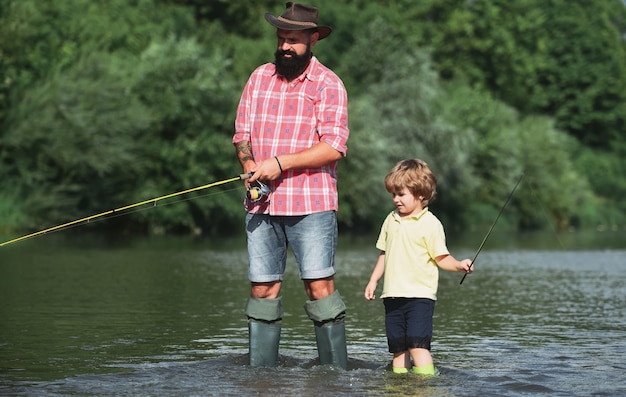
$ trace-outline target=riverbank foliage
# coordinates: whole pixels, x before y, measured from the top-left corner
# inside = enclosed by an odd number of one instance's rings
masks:
[[[334,27],[332,36],[316,45],[314,53],[343,79],[350,97],[350,136],[348,157],[340,162],[340,220],[342,231],[376,232],[385,214],[393,208],[381,179],[396,162],[407,157],[420,157],[430,163],[439,179],[438,197],[431,207],[450,229],[482,227],[491,224],[521,173],[526,175],[500,222],[513,229],[616,227],[626,224],[626,84],[626,8],[621,0],[584,1],[502,0],[343,1],[319,0],[320,22]],[[236,176],[241,172],[231,142],[236,105],[248,75],[259,64],[273,60],[276,32],[263,18],[264,11],[280,15],[284,4],[273,1],[132,0],[57,0],[51,3],[34,0],[5,0],[0,6],[0,230],[11,232],[38,230],[129,204]],[[201,232],[210,235],[241,232],[243,191],[194,200],[190,194],[180,203],[131,214],[114,225],[125,231]]]

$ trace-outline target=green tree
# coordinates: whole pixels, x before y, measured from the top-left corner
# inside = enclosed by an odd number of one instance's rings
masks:
[[[241,171],[235,156],[232,144],[233,119],[237,103],[236,82],[227,74],[231,64],[218,48],[207,50],[193,39],[175,40],[171,38],[160,42],[154,42],[142,55],[139,70],[140,78],[133,90],[141,99],[142,103],[151,109],[153,116],[150,128],[145,130],[140,140],[147,163],[137,192],[137,201],[142,197],[155,197],[170,191],[179,191],[235,176]],[[187,201],[185,206],[172,206],[162,209],[156,213],[142,214],[143,218],[165,229],[202,230],[213,234],[224,231],[235,223],[242,207],[243,191],[238,195],[224,195],[218,200],[199,200]]]
[[[546,18],[542,9],[538,7],[535,0],[525,0],[509,1],[499,0],[491,1],[481,0],[475,1],[452,0],[442,3],[430,2],[430,7],[423,7],[420,15],[425,21],[417,44],[432,49],[434,58],[444,79],[464,78],[471,87],[489,90],[498,98],[524,112],[536,106],[535,100],[541,105],[541,95],[534,95],[538,88],[537,81],[537,72],[545,65],[546,51],[546,39],[542,29]]]
[[[588,202],[579,209],[579,221],[584,226],[592,225],[618,227],[626,223],[626,202],[622,199],[626,193],[626,182],[623,177],[626,172],[626,144],[616,141],[609,150],[592,149],[585,147],[579,147],[574,152],[576,160],[575,164],[580,173],[587,176],[590,185],[589,192],[595,193],[593,202]]]
[[[612,140],[624,140],[619,133],[626,123],[626,48],[622,38],[626,30],[626,7],[618,0],[588,2],[583,0],[561,0],[549,2],[538,0],[479,0],[475,1],[452,0],[439,4],[431,3],[420,12],[426,22],[418,39],[418,45],[430,48],[444,78],[464,78],[471,86],[489,90],[493,95],[526,114],[539,113],[556,117],[556,127],[576,136],[583,144],[604,148],[610,147]],[[436,19],[425,18],[435,15]]]
[[[144,49],[154,37],[189,34],[193,33],[192,13],[180,7],[156,7],[154,0],[140,0],[130,3],[124,0],[109,0],[101,2],[94,2],[90,0],[62,0],[51,2],[42,2],[34,0],[4,0],[0,6],[0,55],[0,72],[3,76],[0,86],[0,95],[4,100],[3,110],[19,99],[19,93],[30,85],[44,79],[52,72],[62,70],[83,58],[90,52],[103,52],[108,53],[120,51],[136,55]]]
[[[547,16],[544,27],[547,38],[546,43],[549,57],[545,69],[539,73],[538,80],[543,88],[547,103],[534,109],[553,115],[557,118],[557,127],[571,133],[586,145],[605,148],[610,147],[610,142],[617,139],[622,140],[619,127],[624,125],[626,114],[626,49],[619,30],[612,19],[619,14],[623,24],[626,19],[625,7],[617,2],[609,2],[555,1],[548,7],[544,6],[543,10]]]
[[[618,181],[626,168],[624,40],[626,7],[617,0],[596,1],[482,0],[423,0],[337,1],[319,0],[320,22],[333,27],[333,36],[315,46],[315,54],[338,73],[348,88],[351,132],[348,157],[339,164],[340,222],[345,229],[372,231],[392,207],[381,180],[396,162],[407,157],[421,157],[430,163],[439,178],[439,195],[432,207],[451,227],[491,223],[518,175],[525,170],[528,189],[534,185],[537,202],[546,206],[543,217],[525,193],[516,196],[504,220],[512,227],[539,228],[550,220],[560,227],[605,223],[624,218],[626,186]],[[234,176],[240,171],[231,143],[235,107],[245,81],[254,68],[273,59],[276,30],[264,21],[263,12],[281,13],[285,5],[273,2],[174,0],[62,0],[50,2],[8,0],[0,3],[0,229],[37,228]],[[114,228],[131,227],[171,232],[192,230],[212,234],[241,227],[243,186],[233,184],[234,192],[200,199],[207,191],[180,198],[186,202],[124,217]]]
[[[474,186],[473,170],[468,164],[476,146],[472,131],[461,129],[444,117],[444,91],[429,56],[420,50],[406,50],[401,45],[393,46],[398,31],[379,18],[372,22],[366,34],[361,35],[346,58],[354,63],[348,64],[348,68],[355,71],[367,84],[359,96],[351,102],[351,147],[356,146],[355,152],[346,159],[347,176],[343,174],[342,180],[349,188],[347,197],[342,197],[342,203],[348,203],[351,210],[350,214],[364,220],[378,222],[391,206],[370,206],[371,202],[388,202],[389,198],[382,184],[383,177],[395,163],[406,158],[420,158],[428,162],[438,176],[439,194],[435,204],[448,214],[461,206],[465,196]],[[366,63],[353,54],[361,54],[368,45],[373,55]]]
[[[59,222],[94,209],[96,203],[108,202],[119,195],[120,190],[131,185],[133,174],[138,171],[135,143],[138,131],[147,127],[149,119],[148,111],[138,100],[128,92],[128,85],[133,76],[123,73],[128,70],[119,66],[128,60],[96,54],[82,60],[63,72],[50,73],[49,77],[27,91],[19,104],[13,108],[5,124],[1,156],[3,173],[8,177],[1,182],[5,188],[15,185],[32,217],[27,226],[40,226],[50,222]],[[126,184],[120,183],[125,178]]]
[[[4,190],[19,193],[3,196],[13,204],[0,206],[13,213],[30,215],[18,217],[2,217],[3,221],[20,221],[22,227],[36,228],[107,207],[113,203],[117,205],[126,197],[126,190],[141,173],[143,157],[138,156],[137,135],[150,124],[152,113],[131,90],[137,80],[137,55],[155,36],[174,35],[189,29],[184,10],[174,7],[155,9],[152,1],[143,0],[133,3],[115,0],[98,3],[87,1],[60,1],[41,5],[37,2],[26,0],[3,3],[1,30],[4,78],[0,143],[1,184]],[[15,197],[22,198],[16,204]]]

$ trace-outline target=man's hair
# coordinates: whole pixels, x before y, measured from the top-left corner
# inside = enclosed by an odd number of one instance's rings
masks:
[[[384,180],[385,186],[388,192],[393,193],[397,193],[401,191],[405,188],[416,198],[423,197],[422,202],[426,205],[434,200],[436,193],[436,186],[437,182],[435,176],[430,169],[427,163],[419,159],[409,159],[398,162],[387,175]]]

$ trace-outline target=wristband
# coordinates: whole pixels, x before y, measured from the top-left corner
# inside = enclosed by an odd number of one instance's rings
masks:
[[[282,174],[283,170],[283,169],[279,160],[277,156],[274,156],[275,159],[278,165],[281,172]]]

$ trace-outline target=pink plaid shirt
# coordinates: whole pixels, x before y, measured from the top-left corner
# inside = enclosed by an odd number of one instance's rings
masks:
[[[256,163],[275,156],[303,151],[320,142],[325,142],[345,156],[348,136],[347,93],[339,77],[313,57],[306,71],[291,83],[276,74],[274,64],[264,64],[253,72],[245,86],[238,106],[233,142],[250,141]],[[247,212],[287,216],[302,215],[338,209],[336,178],[336,162],[319,168],[286,170],[279,179],[268,183],[272,193],[255,203],[246,202]]]

